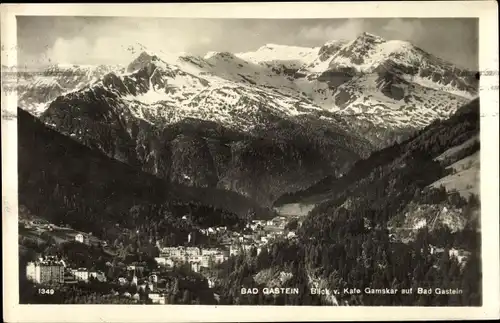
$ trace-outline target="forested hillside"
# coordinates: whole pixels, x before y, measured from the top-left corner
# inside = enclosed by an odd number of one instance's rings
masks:
[[[185,237],[192,228],[219,225],[242,225],[249,215],[264,218],[272,216],[272,212],[259,206],[252,201],[233,192],[216,189],[193,188],[168,183],[149,174],[139,171],[133,167],[112,159],[95,150],[89,148],[47,127],[23,110],[18,109],[18,141],[19,201],[29,209],[31,213],[58,224],[62,222],[82,231],[91,232],[103,238],[117,226],[130,229],[140,229],[148,236],[165,236],[167,231],[170,235]],[[189,215],[189,222],[181,221],[183,215]]]
[[[257,256],[235,261],[227,271],[232,284],[223,279],[223,286],[233,286],[236,281],[253,288],[259,283],[241,279],[271,268],[294,275],[281,286],[306,290],[315,283],[332,289],[355,288],[375,288],[412,289],[413,293],[406,295],[349,294],[343,293],[329,298],[313,296],[306,292],[294,295],[267,296],[258,301],[250,295],[240,296],[230,288],[225,295],[227,302],[286,304],[413,305],[431,306],[448,305],[481,305],[480,229],[479,224],[479,197],[473,194],[465,195],[433,184],[454,171],[449,165],[479,152],[479,144],[462,145],[479,135],[479,101],[475,100],[461,109],[448,120],[435,122],[408,140],[382,150],[359,162],[343,177],[327,181],[309,191],[307,198],[318,198],[310,192],[320,195],[322,202],[311,211],[297,231],[298,239],[282,242]],[[416,294],[418,287],[433,290],[432,295]],[[450,292],[437,294],[436,287]],[[441,158],[445,152],[454,158]],[[479,185],[472,181],[470,185]]]

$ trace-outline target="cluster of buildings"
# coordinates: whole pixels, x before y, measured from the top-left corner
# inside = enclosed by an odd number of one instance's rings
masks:
[[[143,291],[147,290],[152,291],[155,289],[155,285],[158,281],[158,277],[157,273],[153,272],[151,275],[147,276],[144,277],[139,280],[135,273],[135,271],[133,275],[130,279],[128,279],[124,277],[118,277],[117,280],[118,284],[122,286],[129,285],[133,286],[137,286],[139,290],[143,290]]]
[[[294,238],[296,234],[292,231],[285,233],[285,227],[288,219],[283,216],[278,216],[270,220],[253,220],[248,224],[243,232],[234,232],[230,231],[225,227],[212,227],[201,230],[203,234],[212,235],[219,235],[222,248],[206,248],[178,246],[163,247],[157,244],[160,251],[160,255],[154,259],[159,265],[171,268],[177,265],[182,264],[189,263],[193,271],[199,272],[201,268],[210,268],[214,265],[219,264],[225,261],[230,257],[249,252],[254,248],[258,255],[264,246],[273,240],[280,238]],[[190,236],[188,236],[188,244],[190,241]]]
[[[30,229],[34,228],[49,229],[51,228],[51,224],[47,221],[42,219],[32,219],[20,218],[19,221],[25,228]]]
[[[268,220],[253,220],[247,224],[246,229],[254,232],[264,232],[266,228],[271,228],[275,231],[283,231],[289,219],[284,216],[276,216],[275,218]],[[235,233],[236,232],[231,232],[224,226],[220,227],[208,227],[210,228],[200,230],[202,234],[211,235],[215,235],[219,234],[220,235],[227,236]],[[242,240],[239,242],[243,242]]]
[[[216,248],[205,248],[193,247],[176,246],[172,247],[166,247],[160,248],[160,255],[155,259],[158,264],[167,267],[173,267],[178,264],[190,263],[192,271],[199,272],[202,267],[208,268],[215,264],[219,264],[228,259],[228,255],[226,251]]]
[[[138,301],[141,299],[140,292],[145,293],[148,299],[150,299],[153,304],[165,304],[167,295],[163,292],[161,290],[157,290],[158,275],[154,271],[151,275],[138,279],[135,274],[129,279],[124,277],[120,277],[117,279],[117,283],[122,286],[137,286],[137,292],[133,293],[126,291],[120,294],[118,291],[114,291],[114,296],[121,296],[129,298]]]
[[[106,282],[107,280],[106,275],[101,271],[95,271],[89,270],[86,268],[79,268],[77,269],[70,269],[66,272],[70,275],[65,276],[67,277],[66,283],[73,282],[83,282],[87,283],[88,282],[92,279],[94,279],[100,282]]]
[[[467,261],[471,254],[471,252],[462,249],[458,249],[452,248],[448,250],[448,255],[451,259],[452,257],[456,258],[459,263],[463,265]],[[445,253],[446,249],[442,247],[438,247],[431,245],[429,245],[429,250],[430,254],[440,255],[441,254]]]
[[[165,305],[166,303],[167,295],[163,293],[150,293],[146,296],[150,299],[153,304]],[[141,298],[139,293],[131,294],[133,293],[128,292],[124,292],[121,296],[132,299],[138,302]],[[113,296],[119,296],[120,294],[119,292],[115,292]]]
[[[157,293],[150,293],[149,292],[148,297],[152,302],[154,304],[156,304],[165,305],[166,301],[166,296],[165,294]]]
[[[227,228],[226,226],[222,226],[220,227],[210,227],[206,229],[201,229],[200,231],[204,234],[209,235],[213,235],[219,233],[223,233],[227,232]]]
[[[233,232],[224,239],[223,244],[230,245],[229,252],[230,255],[236,255],[254,248],[257,250],[257,254],[261,253],[262,248],[271,241],[284,238],[290,239],[296,236],[295,232],[291,231],[286,232],[285,227],[287,222],[287,218],[283,216],[279,216],[269,220],[252,220],[247,226],[243,233]]]
[[[78,268],[76,269],[67,267],[64,261],[54,256],[47,256],[44,258],[40,258],[33,262],[29,262],[26,266],[26,276],[28,280],[38,284],[45,284],[49,285],[56,284],[67,284],[79,282],[88,282],[93,279],[102,282],[106,281],[106,277],[104,273],[100,271],[93,271],[86,268]]]
[[[219,247],[202,248],[194,246],[161,246],[157,243],[160,253],[155,259],[160,266],[171,268],[188,263],[194,272],[208,273],[201,268],[211,268],[216,265],[224,262],[230,257],[255,251],[258,255],[265,246],[273,240],[291,238],[295,236],[295,232],[285,230],[288,218],[280,215],[270,220],[252,220],[242,232],[233,232],[224,227],[215,227],[202,230],[205,235],[216,235]],[[68,284],[82,282],[87,283],[91,281],[106,282],[107,278],[103,272],[82,268],[69,268],[64,261],[53,256],[49,256],[28,263],[26,267],[26,275],[27,279],[36,283],[48,285],[55,284]],[[153,304],[165,304],[165,298],[157,284],[159,272],[150,272],[146,263],[138,263],[127,264],[127,275],[116,278],[116,283],[122,286],[137,286],[137,292],[144,291]],[[98,239],[93,238],[91,233],[86,234],[78,233],[73,237],[76,242],[92,246]],[[215,284],[215,280],[209,277],[208,282],[211,289]],[[137,298],[137,294],[130,294],[130,298]],[[188,245],[192,236],[188,235]],[[142,278],[139,280],[136,274]],[[130,290],[135,292],[135,288]]]
[[[276,216],[276,217],[270,220],[253,220],[246,226],[254,230],[258,229],[259,227],[263,228],[267,226],[272,226],[276,227],[280,229],[284,229],[286,225],[288,219],[284,216]]]
[[[87,233],[85,234],[79,233],[75,235],[75,241],[79,243],[85,244],[90,246],[93,245],[95,246],[99,245],[99,239],[95,239],[92,235],[92,233]],[[107,242],[105,241],[101,241],[102,246],[107,246]]]

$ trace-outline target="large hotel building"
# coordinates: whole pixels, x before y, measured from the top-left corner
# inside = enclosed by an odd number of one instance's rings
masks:
[[[64,283],[64,263],[59,261],[51,260],[40,260],[28,263],[26,269],[26,275],[28,279],[36,283],[41,284],[60,284]]]

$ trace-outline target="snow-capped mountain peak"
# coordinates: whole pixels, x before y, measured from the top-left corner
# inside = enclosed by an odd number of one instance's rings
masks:
[[[161,62],[163,64],[165,63],[155,54],[151,52],[146,51],[142,51],[140,55],[129,64],[127,68],[127,72],[130,73],[134,72],[143,68],[147,65]]]
[[[19,105],[36,116],[44,112],[50,103],[59,96],[68,94],[82,89],[96,82],[110,72],[122,73],[125,69],[119,65],[91,65],[61,64],[52,64],[44,69],[20,73],[18,79],[18,97]]]
[[[208,61],[213,60],[217,60],[221,59],[222,60],[230,60],[235,58],[236,56],[232,53],[225,51],[221,52],[211,51],[213,52],[208,52],[204,57],[204,59]]]
[[[355,39],[358,41],[363,41],[376,42],[381,43],[387,41],[383,37],[376,35],[372,33],[367,32],[363,32]]]
[[[253,52],[237,53],[236,56],[248,61],[258,64],[282,64],[288,68],[298,67],[299,68],[304,65],[311,63],[318,55],[319,47],[312,48],[295,46],[271,44],[267,44]]]
[[[216,51],[210,51],[206,53],[203,58],[206,59],[206,60],[211,58],[217,55],[218,54],[220,53]]]
[[[149,50],[140,43],[130,47],[135,51],[135,57],[127,67],[125,75],[120,69],[87,73],[87,91],[99,93],[111,93],[138,118],[154,123],[168,124],[189,117],[213,121],[241,129],[250,129],[264,112],[289,117],[324,114],[320,118],[334,120],[333,114],[352,117],[376,124],[382,127],[412,128],[426,125],[436,118],[446,117],[467,100],[469,95],[474,95],[474,85],[464,72],[405,41],[390,40],[368,33],[363,33],[351,41],[333,40],[315,48],[272,44],[266,44],[255,51],[246,53],[210,52],[203,57],[184,53],[176,54]],[[46,81],[31,81],[31,86],[43,89],[44,93],[54,93],[58,96],[68,92],[64,86],[72,75],[68,74],[53,84]],[[36,103],[32,98],[34,92],[26,91],[24,103]],[[44,104],[55,97],[43,97]],[[78,85],[72,89],[76,91],[84,87]],[[92,75],[100,75],[98,82]],[[94,69],[79,68],[83,71],[89,71]]]

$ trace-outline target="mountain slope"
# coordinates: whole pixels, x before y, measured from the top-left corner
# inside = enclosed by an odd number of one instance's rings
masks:
[[[272,112],[281,116],[315,115],[324,110],[362,119],[389,134],[395,127],[397,131],[414,130],[430,123],[434,119],[447,117],[471,98],[477,96],[477,81],[471,72],[458,68],[404,41],[388,40],[364,32],[352,41],[330,41],[321,47],[313,48],[268,44],[253,52],[242,53],[212,52],[203,57],[184,54],[151,53],[140,46],[140,54],[127,68],[127,74],[122,76],[119,69],[108,68],[109,72],[115,71],[117,77],[111,76],[117,83],[114,89],[137,116],[154,123],[169,123],[178,121],[185,117],[193,117],[218,122],[230,127],[250,130],[253,124],[262,122],[261,106],[265,106]],[[28,92],[21,88],[22,103],[42,100],[34,94],[48,90],[33,84]],[[75,81],[63,82],[57,79],[57,84],[66,84],[76,90],[81,86],[71,86]],[[55,71],[49,70],[45,73],[53,75]],[[357,124],[351,128],[356,133]],[[52,92],[61,93],[54,88]],[[393,139],[390,134],[386,139]]]
[[[435,182],[450,175],[449,164],[456,165],[455,160],[464,161],[479,153],[479,144],[466,144],[479,135],[479,99],[462,108],[448,120],[433,123],[409,140],[376,153],[369,158],[353,167],[344,177],[333,183],[328,190],[328,199],[313,209],[303,223],[298,234],[302,239],[311,240],[305,249],[334,250],[352,255],[342,264],[333,264],[318,274],[332,286],[350,285],[403,287],[410,286],[461,288],[465,297],[457,298],[452,295],[436,296],[430,299],[416,297],[407,300],[391,298],[384,301],[373,296],[357,297],[341,295],[339,300],[346,301],[350,304],[368,305],[372,304],[403,305],[429,304],[438,305],[477,305],[481,303],[481,285],[479,199],[473,195],[462,195],[451,187],[433,188]],[[318,273],[313,256],[305,262],[310,264],[310,270]],[[478,178],[471,177],[467,183],[473,187],[479,187]],[[320,263],[328,263],[328,259],[339,259],[332,254],[321,257]],[[449,157],[442,159],[443,154]],[[440,247],[442,251],[434,251]]]
[[[59,96],[77,90],[81,89],[88,85],[93,83],[106,74],[112,71],[123,72],[123,68],[119,66],[109,66],[105,65],[93,66],[59,64],[50,66],[40,71],[26,71],[18,73],[18,84],[17,88],[19,105],[34,115],[39,115],[45,110],[50,102]]]
[[[438,90],[442,90],[470,98],[477,94],[477,81],[474,75],[428,53],[408,42],[397,40],[388,40],[366,32],[361,34],[356,38],[342,46],[338,43],[333,43],[332,53],[328,59],[328,68],[320,72],[330,69],[347,68],[362,74],[368,74],[374,72],[382,67],[387,70],[395,72],[400,75],[404,76],[405,80]]]
[[[358,185],[360,180],[365,180],[372,170],[378,167],[393,167],[394,160],[404,161],[409,156],[424,156],[425,162],[441,163],[448,168],[452,163],[443,164],[443,160],[447,160],[446,156],[455,154],[466,152],[471,155],[478,146],[473,144],[477,138],[479,129],[479,100],[475,100],[459,109],[450,119],[442,121],[435,121],[412,137],[402,142],[373,153],[366,159],[358,161],[345,176],[336,178],[332,176],[324,179],[304,191],[282,196],[275,205],[280,205],[288,203],[317,203],[326,199],[330,199],[350,185]],[[436,181],[442,177],[436,177]],[[464,155],[461,159],[469,155]]]
[[[112,228],[118,223],[121,227],[132,229],[159,221],[176,232],[185,232],[188,228],[181,229],[177,219],[187,214],[191,214],[195,224],[201,226],[213,225],[217,223],[237,224],[252,213],[257,217],[267,218],[272,215],[270,211],[260,207],[253,202],[233,192],[212,189],[192,188],[168,183],[128,165],[109,158],[97,151],[89,148],[45,126],[39,121],[19,108],[18,112],[19,174],[19,194],[20,204],[24,205],[33,213],[57,223],[61,221],[71,224],[75,229],[94,232],[98,234]]]
[[[264,205],[271,205],[276,197],[286,192],[304,188],[328,174],[342,172],[353,162],[370,151],[370,144],[340,129],[330,128],[331,122],[313,120],[304,125],[304,120],[283,119],[268,117],[265,124],[256,124],[251,134],[224,127],[218,123],[190,118],[168,125],[164,129],[134,116],[128,106],[122,102],[119,96],[110,90],[96,89],[56,99],[42,116],[42,120],[56,129],[87,145],[103,152],[107,155],[155,175],[179,183],[201,187],[219,187],[233,190],[258,201]]]
[[[254,52],[237,54],[214,52],[202,57],[187,54],[177,55],[150,52],[142,48],[136,59],[129,64],[125,73],[110,72],[84,88],[56,97],[40,117],[44,123],[86,145],[142,170],[174,182],[200,187],[218,187],[233,190],[269,206],[282,194],[304,189],[325,176],[342,174],[358,159],[367,156],[370,152],[406,138],[434,120],[447,118],[468,100],[467,95],[474,95],[474,87],[467,73],[426,53],[406,42],[388,41],[374,35],[362,34],[352,41],[333,41],[315,49],[269,44]],[[190,123],[223,130],[230,138],[206,136],[202,133],[183,134],[183,126]],[[424,67],[432,68],[437,73],[422,81]],[[168,128],[180,130],[174,136]],[[444,75],[452,74],[443,82]]]
[[[434,188],[436,182],[452,174],[449,166],[456,168],[476,159],[479,152],[479,100],[474,100],[447,120],[435,122],[407,140],[374,153],[369,158],[359,161],[342,177],[317,185],[307,198],[316,198],[317,206],[309,212],[296,232],[297,238],[277,241],[259,255],[248,260],[237,260],[245,264],[231,268],[231,275],[223,279],[221,286],[228,286],[228,282],[243,282],[235,288],[227,288],[221,297],[228,303],[253,304],[273,304],[387,306],[478,306],[482,305],[480,206],[479,197],[441,187]],[[293,287],[305,292],[298,295],[260,296],[240,297],[237,292],[241,287],[264,287],[268,282],[259,282],[241,278],[266,272],[271,268],[276,272],[289,272],[293,277],[279,287]],[[326,297],[306,292],[317,286],[339,291]],[[412,291],[402,296],[402,290],[431,289],[432,293],[423,295]],[[477,188],[479,183],[472,177],[468,184]],[[358,285],[362,292],[352,292]],[[475,173],[479,168],[470,167]]]

